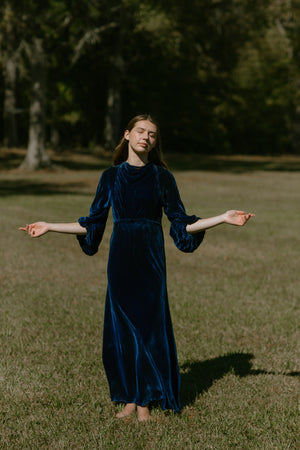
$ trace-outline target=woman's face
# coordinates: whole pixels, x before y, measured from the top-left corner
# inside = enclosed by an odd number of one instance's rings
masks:
[[[149,153],[151,149],[155,146],[157,137],[157,127],[151,122],[147,120],[142,120],[137,122],[134,126],[131,131],[127,130],[125,131],[124,136],[128,142],[128,146],[129,152],[132,151],[137,154],[142,154]]]

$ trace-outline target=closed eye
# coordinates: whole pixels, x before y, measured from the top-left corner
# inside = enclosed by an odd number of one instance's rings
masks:
[[[139,127],[137,128],[136,129],[137,133],[141,134],[145,132],[146,130],[143,128]],[[156,137],[156,133],[154,132],[148,132],[148,136],[155,139]]]

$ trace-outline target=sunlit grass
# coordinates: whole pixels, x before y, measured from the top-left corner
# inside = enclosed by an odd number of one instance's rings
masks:
[[[209,231],[200,249],[192,255],[181,254],[174,246],[168,234],[168,222],[164,220],[168,278],[169,298],[182,375],[182,414],[163,413],[156,405],[152,411],[154,422],[140,425],[134,417],[125,422],[114,419],[115,406],[111,404],[101,359],[102,329],[106,283],[106,266],[112,222],[110,218],[99,254],[91,258],[81,253],[75,237],[53,234],[34,241],[17,230],[18,226],[37,219],[53,221],[72,221],[87,213],[100,174],[96,172],[66,172],[32,174],[2,173],[0,206],[1,240],[0,367],[1,407],[0,448],[39,448],[168,449],[172,448],[205,449],[243,448],[248,449],[299,449],[299,353],[300,181],[298,173],[274,172],[217,173],[213,172],[179,172],[175,174],[187,211],[204,217],[234,208],[255,212],[257,216],[243,229],[225,226]]]

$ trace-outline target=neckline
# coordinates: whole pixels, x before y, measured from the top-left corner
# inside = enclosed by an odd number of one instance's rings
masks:
[[[139,166],[133,165],[129,163],[126,161],[124,161],[125,165],[130,167],[133,168],[140,170],[141,170],[145,168],[150,165],[151,165],[151,162],[149,162],[141,166]]]

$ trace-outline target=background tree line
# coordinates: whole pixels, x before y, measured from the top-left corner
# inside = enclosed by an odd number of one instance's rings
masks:
[[[27,157],[22,165],[33,168],[49,164],[49,158],[45,149],[46,144],[56,149],[102,145],[112,149],[120,137],[120,132],[131,116],[143,112],[150,112],[162,123],[165,151],[194,151],[206,153],[251,153],[260,154],[299,153],[300,127],[300,0],[146,0],[10,0],[2,0],[0,7],[0,104],[3,110],[1,119],[0,140],[5,147],[28,146]]]

